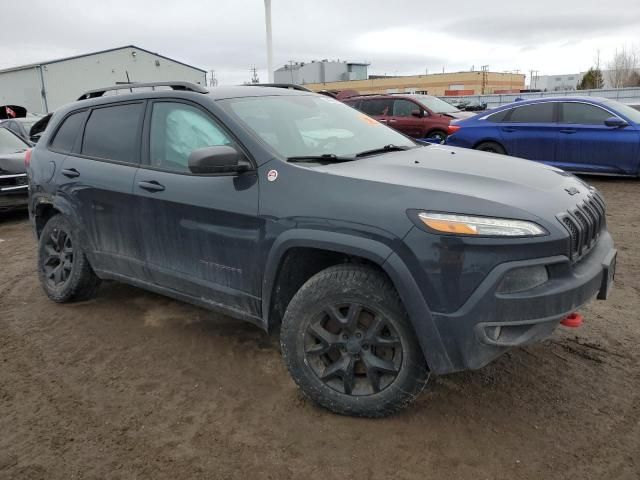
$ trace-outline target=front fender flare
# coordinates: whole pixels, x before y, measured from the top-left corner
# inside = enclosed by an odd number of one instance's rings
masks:
[[[268,327],[272,293],[279,267],[287,251],[292,248],[298,247],[315,248],[362,257],[380,266],[389,277],[404,304],[430,370],[434,373],[443,373],[453,370],[452,366],[426,301],[408,268],[390,246],[376,240],[342,233],[307,229],[295,229],[285,232],[276,239],[268,256],[263,280],[262,311],[264,325]]]

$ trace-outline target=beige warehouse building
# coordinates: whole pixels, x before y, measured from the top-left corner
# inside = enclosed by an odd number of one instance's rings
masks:
[[[525,88],[525,74],[475,71],[467,71],[465,72],[457,72],[408,76],[386,77],[379,77],[371,76],[365,80],[357,80],[317,83],[305,83],[305,87],[315,91],[326,90],[332,91],[355,90],[362,94],[383,93],[426,93],[439,96],[450,95],[464,95],[502,93],[506,93],[510,91],[519,91]]]

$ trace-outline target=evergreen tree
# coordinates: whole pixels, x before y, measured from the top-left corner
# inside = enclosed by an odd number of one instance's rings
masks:
[[[581,81],[577,86],[577,90],[596,89],[601,89],[604,85],[604,81],[602,71],[597,67],[591,67],[584,75]]]

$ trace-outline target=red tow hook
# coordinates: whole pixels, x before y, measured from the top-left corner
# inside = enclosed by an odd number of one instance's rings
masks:
[[[571,328],[579,328],[582,324],[584,319],[582,315],[576,312],[570,314],[562,320],[561,320],[560,324],[566,327]]]

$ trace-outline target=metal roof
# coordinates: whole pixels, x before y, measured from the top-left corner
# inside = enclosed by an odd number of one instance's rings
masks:
[[[1,73],[24,70],[32,68],[71,60],[120,50],[129,49],[135,49],[164,59],[199,71],[206,74],[206,70],[185,63],[159,54],[134,45],[127,45],[125,46],[119,47],[93,52],[73,56],[40,62],[33,63],[20,66],[12,67],[0,70]]]

